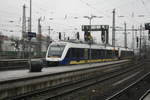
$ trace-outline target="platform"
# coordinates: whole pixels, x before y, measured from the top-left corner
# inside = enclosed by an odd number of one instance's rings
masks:
[[[150,100],[150,88],[142,97],[140,100]]]
[[[29,70],[21,70],[5,71],[1,71],[0,74],[0,99],[8,98],[12,98],[12,97],[28,93],[30,93],[33,91],[50,87],[54,87],[62,84],[66,84],[71,82],[75,82],[80,80],[87,79],[91,77],[95,77],[100,74],[108,73],[111,71],[116,70],[116,66],[118,66],[120,69],[122,66],[122,64],[126,64],[131,61],[129,60],[121,60],[117,61],[107,62],[91,64],[76,65],[60,66],[44,68],[43,67],[42,72],[29,72]]]
[[[150,100],[150,94],[149,94],[142,100]]]
[[[4,71],[0,71],[0,82],[5,81],[13,80],[16,79],[25,78],[37,76],[49,74],[59,73],[68,71],[79,70],[79,69],[82,70],[80,69],[90,68],[98,66],[103,66],[111,64],[119,63],[124,62],[129,60],[122,60],[120,61],[106,62],[91,64],[75,65],[62,66],[52,67],[44,68],[43,67],[42,72],[38,72],[34,73],[29,72],[29,70],[20,70]]]

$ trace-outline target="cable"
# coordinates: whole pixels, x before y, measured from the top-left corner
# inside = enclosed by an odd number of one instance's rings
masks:
[[[147,7],[147,6],[144,1],[145,0],[140,0],[143,5],[143,6],[147,12],[149,15],[150,13],[150,12]]]
[[[100,11],[96,8],[94,7],[90,4],[82,0],[80,0],[83,4],[84,2],[84,4],[92,9],[96,10],[98,13],[104,13],[102,14],[106,15],[106,17],[110,18],[110,16],[105,14],[104,12]]]

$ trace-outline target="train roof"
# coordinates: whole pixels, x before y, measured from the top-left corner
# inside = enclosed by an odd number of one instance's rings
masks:
[[[66,45],[71,48],[86,48],[99,49],[103,49],[114,50],[114,47],[113,47],[109,45],[93,44],[91,44],[91,45],[87,43],[79,42],[73,42],[59,41],[55,41],[50,44],[52,45],[57,45],[55,44],[62,45]],[[119,50],[120,48],[120,50],[129,51],[133,51],[133,49],[126,48],[120,47],[115,47],[115,50]]]

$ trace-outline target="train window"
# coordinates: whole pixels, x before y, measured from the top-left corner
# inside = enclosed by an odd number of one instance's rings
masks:
[[[115,51],[115,56],[118,56],[118,51]]]
[[[109,50],[104,50],[104,56],[106,59],[109,55]]]
[[[93,49],[91,49],[91,58],[94,59],[95,59],[95,50]]]
[[[97,49],[97,60],[99,57],[99,49]]]
[[[98,58],[101,58],[101,50],[98,50]]]
[[[112,58],[112,55],[113,51],[111,49],[109,52],[109,58]]]
[[[84,49],[82,48],[80,48],[80,57],[83,58],[84,58]]]
[[[77,48],[75,50],[76,53],[76,57],[79,58],[80,58],[80,50],[81,49]]]
[[[66,53],[66,58],[71,58],[72,57],[71,48],[69,48],[67,54]]]
[[[104,51],[100,50],[100,58],[103,58],[103,52]]]
[[[104,50],[101,49],[101,58],[104,58],[105,57],[105,53]]]
[[[57,57],[61,57],[63,51],[65,47],[65,45],[51,45],[49,49],[48,56],[49,57],[56,56]]]
[[[98,60],[99,57],[99,49],[96,50],[96,56]]]
[[[72,48],[71,50],[72,54],[72,58],[76,58],[76,55],[75,48]]]
[[[78,58],[82,59],[84,56],[84,50],[81,48],[76,48],[76,52],[77,58]]]
[[[107,50],[103,50],[103,58],[106,58],[107,54],[106,56],[107,53]]]
[[[97,59],[98,55],[97,54],[97,49],[93,49],[92,55],[93,57],[93,59]]]
[[[81,49],[79,48],[72,48],[71,51],[72,58],[74,58],[74,59],[83,57],[83,53]]]
[[[106,58],[110,58],[111,56],[111,50],[107,50]]]

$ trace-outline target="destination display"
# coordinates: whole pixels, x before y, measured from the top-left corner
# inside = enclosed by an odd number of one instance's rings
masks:
[[[32,37],[30,38],[35,37],[36,37],[36,33],[34,32],[28,32],[28,37]]]
[[[145,23],[145,30],[150,30],[150,23]]]

